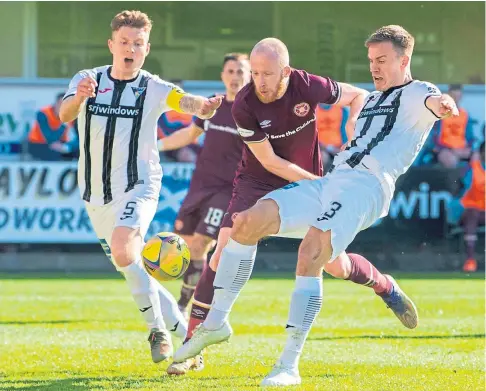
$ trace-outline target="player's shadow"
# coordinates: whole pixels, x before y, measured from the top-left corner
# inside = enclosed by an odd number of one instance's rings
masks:
[[[47,272],[28,271],[23,273],[17,272],[8,273],[6,272],[0,272],[0,281],[40,279],[45,280],[123,280],[123,276],[115,271],[111,272],[83,272],[75,273]]]
[[[307,339],[316,341],[323,340],[336,340],[359,339],[388,339],[392,340],[397,339],[484,339],[486,336],[486,334],[458,334],[456,335],[366,335],[344,336],[332,336],[314,337],[310,337]]]
[[[76,391],[91,390],[94,388],[89,385],[89,378],[73,378],[67,379],[49,381],[32,379],[26,380],[18,379],[20,380],[0,380],[0,389],[14,390],[43,391]]]
[[[64,379],[54,380],[28,379],[6,380],[0,378],[0,389],[13,390],[34,391],[80,391],[98,389],[103,389],[105,381],[110,383],[110,389],[134,390],[141,388],[147,389],[168,390],[173,390],[176,386],[191,390],[209,390],[214,388],[214,381],[222,381],[221,377],[214,376],[182,379],[177,381],[166,375],[147,378],[141,377],[119,376],[111,377],[107,376],[91,377],[75,377]],[[244,375],[240,376],[224,377],[225,382],[238,379],[253,380],[261,380],[261,375],[257,375],[251,376]],[[197,382],[197,387],[194,386]]]
[[[93,320],[82,319],[80,320],[34,320],[18,321],[14,320],[8,321],[0,321],[0,325],[33,325],[40,324],[38,325],[47,324],[60,324],[83,323],[90,323],[95,321]],[[95,322],[99,322],[101,321],[97,321]]]
[[[147,386],[155,386],[161,383],[159,378],[150,379],[123,377],[124,376],[113,377],[102,376],[98,377],[75,377],[56,380],[25,379],[11,380],[0,380],[0,389],[14,390],[35,391],[80,391],[98,389],[103,389],[103,385],[99,384],[100,381],[109,381],[111,386],[116,389],[135,389],[140,388],[140,382],[149,383]]]

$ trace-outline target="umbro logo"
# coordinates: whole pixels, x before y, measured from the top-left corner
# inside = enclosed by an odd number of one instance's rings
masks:
[[[151,306],[147,307],[145,307],[141,309],[138,310],[143,313],[150,309],[151,308],[153,307]]]
[[[260,123],[261,128],[266,128],[271,126],[271,120],[265,120],[261,122]]]
[[[203,318],[205,314],[205,312],[201,310],[197,309],[192,309],[192,311],[191,315],[195,316],[196,317]]]

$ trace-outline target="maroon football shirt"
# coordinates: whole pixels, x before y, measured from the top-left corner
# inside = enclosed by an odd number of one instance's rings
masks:
[[[204,188],[227,188],[231,191],[234,178],[240,161],[242,156],[243,143],[236,129],[236,126],[231,113],[233,103],[224,99],[220,107],[211,119],[204,120],[197,118],[194,124],[205,131],[204,145],[197,160],[195,170],[192,177],[191,187]]]
[[[271,144],[276,155],[291,162],[316,175],[322,176],[323,172],[319,147],[315,113],[317,104],[322,103],[332,104],[338,102],[340,95],[339,84],[330,78],[313,75],[301,70],[292,69],[287,90],[282,98],[267,104],[262,103],[256,95],[253,81],[245,86],[237,95],[232,110],[233,117],[237,125],[237,129],[244,142],[248,144],[261,142],[268,139]],[[266,170],[252,153],[247,144],[243,149],[243,157],[237,173],[237,179],[253,181],[279,188],[289,183],[285,180],[275,175]]]

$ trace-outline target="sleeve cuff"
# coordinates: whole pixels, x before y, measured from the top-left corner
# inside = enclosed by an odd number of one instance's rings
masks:
[[[426,104],[427,99],[431,97],[435,96],[439,97],[441,95],[429,95],[425,97],[424,101],[424,105],[430,113],[431,112],[437,119],[441,119],[441,117],[437,116]]]
[[[64,101],[66,99],[70,97],[75,96],[75,93],[72,93],[65,95],[62,100]]]
[[[246,144],[260,143],[263,142],[268,139],[268,136],[267,135],[263,138],[264,139],[251,141],[243,140],[245,143]]]

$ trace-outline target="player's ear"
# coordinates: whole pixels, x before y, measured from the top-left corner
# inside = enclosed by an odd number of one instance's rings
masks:
[[[113,54],[113,48],[114,42],[110,39],[108,39],[108,46],[111,53]]]
[[[291,73],[291,69],[290,66],[285,66],[283,69],[282,73],[283,77],[289,77]]]
[[[146,57],[150,52],[150,50],[151,46],[149,42],[147,44]]]
[[[401,58],[401,66],[402,68],[406,68],[410,63],[410,57],[407,55],[403,55]]]

